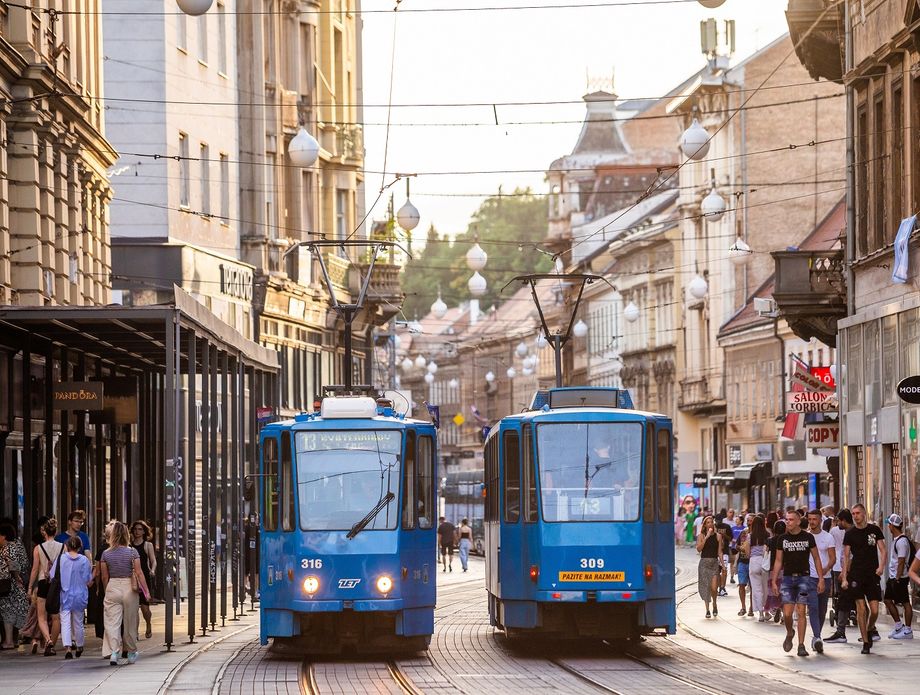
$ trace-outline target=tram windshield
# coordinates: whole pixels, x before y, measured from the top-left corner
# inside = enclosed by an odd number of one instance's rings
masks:
[[[300,526],[302,530],[350,530],[392,492],[393,496],[365,526],[365,530],[395,530],[399,517],[398,494],[399,490],[402,432],[392,430],[326,430],[296,433],[297,476]]]
[[[545,423],[537,426],[538,465],[541,489],[543,520],[551,522],[596,521],[634,521],[639,519],[641,483],[643,426],[639,423],[615,422],[594,422],[590,423]]]

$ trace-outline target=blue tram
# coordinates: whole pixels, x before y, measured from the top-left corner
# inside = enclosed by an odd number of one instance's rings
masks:
[[[614,388],[557,388],[538,393],[529,411],[504,418],[489,434],[485,446],[486,507],[485,512],[487,583],[490,621],[511,635],[532,633],[630,640],[659,629],[674,634],[676,626],[672,494],[672,424],[668,417],[634,410],[628,392]]]
[[[302,414],[288,421],[266,425],[260,435],[260,502],[262,519],[260,544],[261,644],[273,638],[312,652],[400,650],[413,651],[427,649],[433,630],[436,589],[436,434],[434,425],[397,416],[389,403],[366,397],[325,397],[319,414]]]

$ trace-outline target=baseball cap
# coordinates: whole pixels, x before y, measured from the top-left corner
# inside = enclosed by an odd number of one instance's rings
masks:
[[[903,521],[901,517],[897,514],[892,514],[888,517],[887,522],[891,525],[897,527],[902,527]]]

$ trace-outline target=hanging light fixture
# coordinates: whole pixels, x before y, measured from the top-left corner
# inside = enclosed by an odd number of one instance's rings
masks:
[[[296,166],[303,168],[308,168],[313,166],[318,158],[320,150],[320,146],[318,142],[305,128],[301,126],[298,132],[288,145],[288,154],[292,163]]]
[[[414,362],[408,357],[406,357],[402,360],[401,365],[403,371],[410,371],[414,366]]]
[[[459,386],[459,380],[456,378],[452,378],[448,383],[449,388],[453,389],[457,389]]]
[[[419,334],[423,332],[423,328],[420,322],[416,319],[412,320],[414,321],[409,322],[408,326],[409,332],[415,334]]]
[[[406,201],[401,208],[397,211],[396,218],[399,225],[405,232],[410,232],[416,228],[420,220],[420,214],[418,210],[412,203],[409,196],[410,190],[410,178],[406,178]]]
[[[719,7],[724,4],[725,0],[698,0],[700,4],[704,7],[708,9],[714,9]]]
[[[443,319],[448,310],[448,307],[441,297],[440,290],[437,298],[430,308],[431,313],[438,319]]]
[[[535,342],[537,349],[545,349],[548,345],[548,341],[542,332],[538,334]]]
[[[428,373],[432,374],[432,375],[437,373],[439,367],[433,360],[432,361],[428,363],[427,368]]]
[[[177,0],[178,7],[186,14],[193,16],[199,16],[204,14],[209,10],[213,3],[213,0]]]
[[[680,146],[681,150],[686,157],[695,161],[699,161],[706,157],[710,147],[709,133],[702,127],[697,119],[693,119],[691,126],[682,134],[680,141]]]
[[[485,379],[488,383],[492,383],[495,379],[495,375],[492,371],[488,371],[485,375]]]
[[[523,376],[531,376],[534,372],[535,371],[531,368],[524,367],[522,371]]]
[[[688,294],[693,298],[698,300],[704,298],[708,291],[708,282],[700,275],[696,275],[690,282],[687,288]]]
[[[487,292],[487,281],[477,270],[470,278],[468,281],[468,289],[471,295],[475,297],[481,297]]]
[[[516,377],[517,373],[516,369],[512,366],[507,369],[506,374],[509,379],[513,379]]]
[[[637,321],[640,315],[640,310],[638,306],[631,300],[624,309],[624,317],[628,322],[633,323]]]
[[[424,356],[420,354],[415,359],[414,363],[417,368],[422,369],[426,367],[427,361]]]
[[[576,338],[583,338],[587,335],[588,331],[588,326],[583,320],[579,319],[573,327],[573,333]]]
[[[516,352],[519,357],[524,358],[528,353],[529,348],[527,346],[522,340],[516,347]]]
[[[485,267],[488,259],[488,255],[477,242],[470,248],[466,254],[466,262],[469,269],[475,271],[480,271]]]
[[[710,192],[703,200],[701,204],[701,212],[704,218],[709,221],[714,223],[720,221],[724,215],[726,210],[726,202],[718,193],[714,187]]]
[[[738,266],[746,264],[750,259],[753,252],[750,246],[742,239],[739,236],[729,248],[729,259],[732,264]]]
[[[429,385],[433,383],[435,378],[433,374],[431,373],[426,373],[424,376],[424,381]]]

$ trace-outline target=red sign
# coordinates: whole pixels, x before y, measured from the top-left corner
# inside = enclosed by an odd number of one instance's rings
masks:
[[[831,372],[831,367],[810,367],[810,373],[822,381],[827,388],[836,389],[836,384]]]
[[[835,447],[839,445],[839,423],[822,423],[818,424],[809,424],[805,426],[806,442],[808,446],[816,448],[822,448]]]

